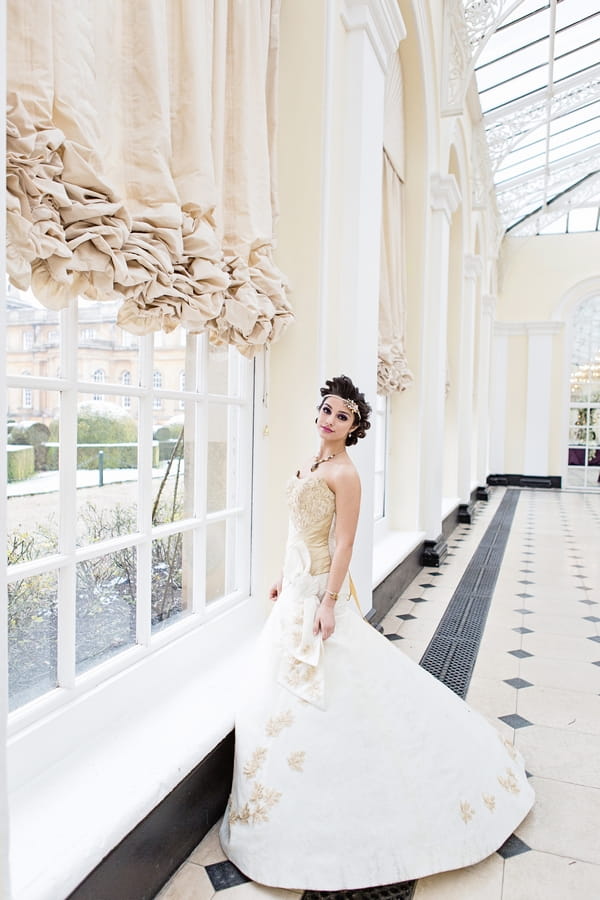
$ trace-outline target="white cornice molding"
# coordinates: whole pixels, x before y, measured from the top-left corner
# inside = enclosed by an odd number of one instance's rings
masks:
[[[343,0],[340,15],[346,31],[364,30],[368,37],[379,62],[383,72],[387,71],[391,55],[397,51],[400,43],[406,36],[406,28],[398,5],[397,0]]]
[[[564,328],[564,323],[552,321],[542,321],[538,322],[494,322],[494,334],[500,336],[504,335],[537,336],[545,336],[559,334]]]
[[[483,269],[483,265],[480,255],[466,254],[464,260],[463,273],[465,278],[474,280],[481,276]]]
[[[430,180],[430,196],[431,208],[436,211],[438,210],[446,212],[448,220],[451,220],[452,215],[458,207],[461,202],[461,196],[457,181],[454,175],[449,174],[447,175],[433,174]]]

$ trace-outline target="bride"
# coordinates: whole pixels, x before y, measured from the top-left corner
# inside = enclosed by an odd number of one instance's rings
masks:
[[[290,527],[282,575],[269,594],[277,601],[261,634],[241,693],[235,728],[236,746],[232,789],[220,833],[223,850],[241,871],[258,883],[290,889],[338,890],[388,884],[474,864],[499,848],[529,811],[534,799],[519,754],[481,716],[366,623],[352,600],[348,572],[360,507],[360,478],[346,450],[367,434],[371,408],[347,376],[330,379],[322,389],[316,424],[320,442],[318,453],[288,483]]]

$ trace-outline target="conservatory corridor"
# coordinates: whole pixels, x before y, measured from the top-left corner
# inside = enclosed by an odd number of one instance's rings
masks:
[[[600,810],[600,557],[597,546],[600,529],[600,493],[545,490],[520,490],[519,495],[466,699],[521,750],[536,793],[536,806],[504,846],[480,864],[466,869],[433,875],[416,883],[335,894],[341,900],[348,896],[393,900],[563,900],[567,897],[600,897],[600,847],[597,839]],[[507,490],[492,487],[488,503],[478,503],[472,525],[459,525],[449,539],[449,554],[440,569],[423,569],[382,622],[384,632],[399,650],[419,662]],[[301,898],[302,892],[280,890],[251,883],[224,857],[218,842],[218,822],[160,893],[160,900],[245,900],[249,898]],[[331,896],[307,891],[306,900]]]

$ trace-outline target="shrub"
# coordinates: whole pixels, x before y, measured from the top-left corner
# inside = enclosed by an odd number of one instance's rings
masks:
[[[34,473],[35,469],[35,454],[33,446],[21,445],[7,445],[7,478],[9,483],[24,480],[31,477]]]
[[[79,404],[78,413],[77,439],[79,444],[94,444],[135,443],[137,439],[137,426],[135,421],[127,412],[116,405],[97,401]]]

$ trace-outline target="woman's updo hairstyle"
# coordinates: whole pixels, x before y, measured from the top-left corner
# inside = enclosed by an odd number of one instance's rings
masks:
[[[365,399],[364,394],[359,391],[348,376],[341,375],[325,382],[325,386],[320,388],[322,399],[318,409],[322,407],[325,397],[332,395],[339,397],[343,400],[353,401],[358,406],[359,414],[354,413],[354,430],[347,435],[344,445],[349,446],[356,444],[359,438],[364,438],[371,425],[369,418],[372,410],[370,405]]]

